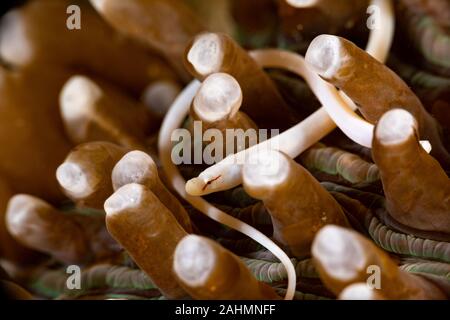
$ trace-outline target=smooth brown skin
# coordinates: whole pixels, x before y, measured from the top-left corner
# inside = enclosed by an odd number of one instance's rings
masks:
[[[25,247],[15,240],[10,234],[7,229],[6,224],[6,212],[8,201],[12,197],[14,193],[4,181],[0,179],[0,258],[9,260],[20,264],[30,262],[34,260],[38,257],[37,253]]]
[[[363,20],[366,16],[366,10],[369,4],[367,0],[325,0],[319,1],[318,5],[304,8],[297,8],[292,6],[285,0],[278,0],[278,11],[281,18],[281,22],[283,31],[294,38],[306,40],[318,35],[326,33],[331,34],[339,34],[354,27],[358,22]]]
[[[64,263],[78,263],[86,261],[89,257],[89,245],[88,240],[85,236],[83,228],[74,220],[71,217],[60,212],[44,201],[35,197],[24,195],[17,195],[10,199],[7,211],[6,218],[6,224],[9,232],[19,242],[28,247],[47,254]]]
[[[183,57],[185,48],[189,41],[198,33],[204,31],[204,28],[194,13],[189,10],[191,9],[179,0],[103,0],[101,1],[91,0],[91,2],[105,19],[118,31],[145,44],[161,53],[175,67],[178,72],[185,80],[189,80],[189,76],[186,72],[183,66]],[[101,2],[101,6],[97,6],[95,2]]]
[[[288,163],[288,167],[284,169],[288,171],[288,179],[278,185],[269,187],[256,187],[247,183],[245,175],[245,170],[253,164],[246,164],[244,167],[244,188],[249,195],[262,201],[270,214],[272,219],[274,230],[273,236],[276,241],[286,246],[296,258],[304,258],[310,255],[311,245],[317,232],[323,227],[328,224],[333,224],[345,226],[349,225],[346,217],[341,207],[337,202],[306,169],[285,155],[280,153]]]
[[[417,119],[419,126],[420,138],[429,140],[433,146],[432,155],[443,165],[450,165],[450,156],[443,145],[440,134],[440,127],[438,123],[425,109],[419,99],[403,80],[391,70],[351,42],[343,38],[338,38],[341,45],[341,55],[345,53],[345,62],[341,61],[341,65],[339,69],[332,78],[324,78],[329,82],[343,91],[358,105],[359,109],[366,119],[372,123],[376,124],[383,114],[388,111],[400,107],[410,112]]]
[[[18,43],[21,37],[14,34],[8,37],[8,41],[0,42],[0,53],[5,61],[9,64],[20,67],[35,65],[58,65],[73,70],[99,75],[135,93],[140,93],[150,81],[158,79],[176,77],[171,68],[163,60],[142,46],[118,34],[85,2],[76,2],[68,0],[33,0],[6,16],[5,25],[14,23],[17,28],[23,28],[24,36],[28,45],[32,50],[30,59],[21,59],[25,52]],[[65,24],[70,15],[66,13],[67,8],[74,4],[79,5],[81,10],[81,30],[69,30]],[[8,54],[5,53],[6,48],[10,48]]]
[[[158,168],[150,156],[139,151],[135,151],[124,156],[115,166],[112,173],[112,179],[113,187],[115,191],[128,184],[135,183],[143,185],[150,189],[175,217],[180,224],[188,233],[192,233],[193,229],[191,219],[181,203],[166,187],[161,180],[158,174]],[[149,160],[141,163],[140,167],[134,167],[137,165],[129,157],[136,153],[136,157]]]
[[[374,135],[372,152],[373,158],[379,169],[386,199],[387,210],[394,219],[407,226],[420,230],[442,232],[450,236],[450,180],[438,162],[423,149],[419,143],[417,129],[406,142],[392,146],[385,145]]]
[[[314,262],[321,279],[327,287],[335,294],[339,296],[342,291],[349,286],[358,283],[367,283],[371,275],[376,275],[372,271],[368,273],[368,266],[378,266],[380,271],[380,289],[377,289],[378,294],[389,300],[433,300],[446,299],[444,293],[433,284],[421,277],[406,272],[399,269],[395,262],[385,252],[379,248],[371,241],[354,231],[336,226],[331,226],[322,229],[318,234],[314,242],[312,251]],[[338,241],[344,243],[345,247],[345,252],[340,251],[338,252],[332,250],[334,246],[333,241]],[[344,277],[333,274],[336,268],[344,268],[348,271],[348,275]],[[334,236],[329,238],[330,227],[333,229]]]
[[[173,254],[177,244],[187,233],[176,220],[172,214],[148,188],[142,185],[131,184],[121,188],[105,202],[105,209],[107,213],[106,222],[108,230],[113,237],[126,249],[136,263],[152,280],[166,297],[172,299],[186,298],[187,294],[178,284],[172,271]],[[128,201],[119,198],[125,198],[129,196],[129,186],[142,194],[135,198],[135,202],[124,207],[113,213],[109,207],[113,207],[115,201]]]
[[[57,167],[63,160],[71,148],[71,144],[63,133],[63,125],[57,111],[59,90],[68,77],[67,73],[54,68],[25,68],[18,71],[7,71],[0,67],[0,174],[15,192],[35,195],[49,201],[58,201],[63,198],[54,174]]]
[[[299,120],[295,113],[284,101],[275,85],[269,77],[264,71],[250,56],[246,51],[242,48],[229,36],[221,33],[214,33],[220,38],[220,47],[222,48],[224,55],[222,63],[213,73],[221,72],[229,74],[235,78],[241,86],[243,94],[243,104],[241,110],[249,116],[260,128],[286,130],[296,124]],[[211,74],[200,74],[192,64],[188,61],[187,54],[185,56],[185,66],[193,76],[202,81]],[[187,48],[186,53],[189,52],[193,46],[204,34],[200,34],[191,41]]]
[[[148,110],[141,104],[128,95],[119,88],[100,80],[95,79],[83,78],[91,82],[91,85],[99,89],[101,93],[100,97],[94,101],[89,101],[79,109],[86,110],[86,115],[75,120],[65,117],[65,111],[71,107],[70,102],[70,97],[66,94],[61,94],[61,101],[62,115],[67,134],[75,145],[92,141],[106,141],[122,145],[129,148],[139,148],[144,149],[145,140],[148,135],[157,128],[159,121],[152,118]],[[70,92],[74,95],[81,95],[86,94],[83,92]],[[77,79],[80,76],[74,76],[65,85],[69,84],[73,79]],[[64,104],[69,104],[65,108]]]
[[[281,299],[271,287],[264,283],[257,280],[246,266],[242,260],[230,251],[224,248],[217,243],[205,237],[198,237],[209,250],[213,251],[214,257],[214,266],[210,269],[206,271],[208,275],[206,281],[202,284],[197,286],[193,286],[183,280],[183,276],[176,274],[180,284],[194,299],[201,300],[277,300]],[[193,254],[190,258],[194,260],[197,258]]]
[[[64,163],[74,163],[84,169],[83,173],[91,183],[94,190],[88,196],[78,196],[70,191],[63,188],[64,194],[82,207],[86,207],[98,209],[102,209],[104,202],[113,192],[111,177],[113,169],[117,162],[126,154],[128,150],[120,146],[107,142],[92,142],[80,145],[74,148],[67,157]]]

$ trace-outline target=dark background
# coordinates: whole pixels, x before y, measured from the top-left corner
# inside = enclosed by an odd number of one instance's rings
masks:
[[[1,1],[0,8],[0,15],[2,15],[12,8],[21,4],[22,4],[27,0],[0,0]]]

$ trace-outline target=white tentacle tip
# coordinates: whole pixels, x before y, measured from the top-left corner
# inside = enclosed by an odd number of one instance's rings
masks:
[[[243,169],[243,178],[244,184],[248,189],[257,188],[269,188],[285,182],[289,176],[289,162],[285,155],[278,151],[267,149],[269,150],[261,150],[257,153],[250,155]]]
[[[187,60],[194,68],[198,73],[204,76],[217,72],[220,68],[224,55],[220,37],[214,33],[205,33],[197,37],[187,55]]]
[[[380,300],[381,296],[377,291],[377,289],[375,289],[371,288],[368,284],[364,283],[358,283],[349,286],[343,290],[339,296],[339,300],[352,300],[356,301],[361,300]]]
[[[216,73],[207,77],[202,84],[202,85],[193,102],[194,110],[201,120],[206,121],[211,123],[233,117],[238,111],[242,103],[242,92],[239,83],[231,76],[225,73]]]
[[[102,92],[99,86],[90,79],[84,76],[79,75],[75,75],[67,81],[61,91],[60,100],[61,112],[66,120],[72,120],[79,119],[86,116],[90,111],[89,109],[101,98]]]
[[[305,58],[306,62],[320,75],[326,79],[332,78],[338,71],[341,67],[342,62],[343,54],[341,54],[342,46],[339,37],[332,35],[320,35],[313,40],[310,45],[307,51]]]
[[[308,8],[317,5],[318,1],[319,0],[285,0],[286,2],[287,3],[292,6],[298,8]]]
[[[125,211],[132,210],[138,208],[142,205],[142,200],[145,195],[145,187],[141,185],[132,183],[124,186],[119,189],[111,196],[105,201],[104,205],[104,209],[108,217],[109,216],[117,215]]]
[[[364,270],[365,262],[365,255],[363,247],[359,243],[353,232],[342,227],[331,225],[329,225],[322,228],[316,236],[312,246],[312,251],[313,257],[319,261],[322,266],[331,277],[342,279],[352,279],[362,270]]]
[[[403,109],[394,109],[385,113],[379,121],[375,134],[377,139],[384,145],[391,146],[400,144],[408,140],[418,129],[418,123],[412,114]],[[427,140],[423,140],[419,143],[427,153],[430,153],[432,149],[431,143]]]
[[[58,167],[56,173],[56,177],[58,182],[60,186],[73,195],[79,197],[84,197],[90,195],[94,191],[92,188],[92,183],[89,182],[88,175],[84,168],[80,167],[77,163],[65,162]]]
[[[196,287],[204,285],[208,279],[209,276],[215,265],[216,257],[214,250],[209,242],[205,239],[199,236],[193,235],[188,235],[181,240],[177,246],[174,255],[173,267],[176,274],[184,283],[192,287]]]

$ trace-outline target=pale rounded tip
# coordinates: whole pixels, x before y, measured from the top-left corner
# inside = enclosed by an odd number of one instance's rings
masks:
[[[224,56],[224,50],[222,47],[221,39],[217,34],[213,33],[205,33],[198,36],[194,41],[187,55],[187,60],[192,66],[196,72],[203,76],[209,75],[213,73],[219,72],[221,67]]]
[[[288,159],[286,155],[278,151],[272,150],[260,150],[260,151],[249,156],[244,165],[242,174],[244,186],[249,193],[255,190],[270,188],[274,187],[287,181],[290,171],[290,159]]]
[[[86,169],[75,163],[65,162],[58,167],[56,172],[56,176],[57,180],[61,187],[74,196],[79,197],[85,197],[91,194],[94,190],[94,185],[90,183]]]
[[[340,293],[339,298],[341,300],[380,300],[382,296],[378,293],[376,289],[371,288],[368,284],[364,283],[357,283],[347,287]]]
[[[150,181],[158,178],[157,166],[151,157],[147,153],[140,151],[131,151],[124,156],[115,166],[112,172],[112,181],[114,190],[117,190],[123,186],[133,183],[144,184]]]
[[[98,10],[99,11],[103,11],[108,0],[90,0],[90,2],[94,8]]]
[[[10,11],[3,16],[0,21],[0,55],[4,61],[13,65],[24,65],[30,63],[34,55],[32,42],[28,35],[26,26],[27,26],[26,20],[21,11],[17,9]]]
[[[175,251],[174,256],[173,268],[176,275],[183,283],[190,287],[197,287],[205,284],[214,268],[217,259],[213,245],[210,240],[196,235],[187,235],[178,244]]]
[[[355,278],[365,267],[365,254],[364,250],[359,243],[358,237],[354,232],[339,226],[327,225],[319,231],[314,240],[312,247],[312,255],[320,264],[329,277],[343,281]]]
[[[157,81],[157,82],[150,84],[144,91],[142,98],[145,106],[154,114],[160,117],[164,117],[181,91],[181,87],[173,81]]]
[[[193,105],[196,115],[202,120],[210,123],[231,118],[237,113],[242,103],[242,93],[240,85],[232,76],[225,73],[216,73],[207,77],[202,84],[194,100]]]
[[[394,109],[387,112],[382,116],[377,125],[375,135],[379,142],[384,145],[389,146],[397,145],[405,142],[413,136],[417,130],[418,126],[417,122],[413,115],[407,111],[403,109]]]
[[[23,211],[24,209],[44,207],[50,207],[50,205],[48,204],[43,200],[34,196],[23,194],[19,194],[14,196],[9,200],[8,207],[8,211],[10,211],[14,213],[19,211]]]
[[[285,0],[288,4],[294,7],[299,8],[307,8],[311,7],[316,6],[319,0]]]
[[[205,195],[205,189],[206,183],[203,179],[199,178],[194,178],[186,182],[185,189],[186,191],[189,195],[194,196],[200,196]]]
[[[124,186],[119,189],[111,196],[105,201],[104,205],[104,209],[107,215],[110,216],[120,214],[141,207],[143,203],[143,199],[145,196],[146,190],[145,186],[136,183],[132,183]]]
[[[341,41],[339,37],[331,35],[320,35],[313,40],[310,45],[308,49],[305,57],[306,61],[314,70],[316,72],[324,78],[329,79],[333,77],[339,70],[341,66],[343,55],[341,51],[342,47]]]
[[[90,109],[94,106],[97,100],[102,96],[102,92],[99,86],[87,77],[79,75],[75,75],[69,79],[61,90],[60,99],[60,107],[63,118],[67,121],[79,119],[86,116],[90,113]]]
[[[42,210],[52,210],[52,207],[47,203],[41,199],[30,195],[19,194],[12,197],[9,201],[6,214],[6,222],[8,229],[12,235],[19,235],[22,231],[27,230],[29,225],[27,222],[27,220],[32,218],[37,211]]]

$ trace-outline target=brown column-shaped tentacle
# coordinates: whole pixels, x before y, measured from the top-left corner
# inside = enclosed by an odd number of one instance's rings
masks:
[[[240,111],[240,109],[243,99],[241,87],[237,81],[231,76],[225,73],[214,73],[206,78],[203,82],[193,101],[190,112],[190,120],[188,126],[191,132],[195,137],[195,125],[201,123],[203,138],[208,129],[214,129],[219,130],[222,136],[223,150],[223,157],[246,149],[258,143],[257,126],[248,115]],[[250,139],[236,139],[236,132],[242,132],[243,136],[248,132]],[[204,141],[194,141],[195,145]],[[217,143],[219,141],[213,140]]]
[[[417,123],[411,114],[401,109],[395,109],[385,114],[380,120],[375,130],[373,145],[373,158],[379,168],[385,194],[387,210],[391,216],[402,224],[421,230],[450,233],[450,181],[447,175],[436,160],[425,152],[419,144]]]
[[[204,28],[196,15],[182,1],[174,0],[89,0],[92,4],[101,15],[116,29],[120,32],[133,38],[155,49],[163,55],[175,67],[178,72],[185,80],[190,79],[183,66],[183,56],[185,48],[188,43],[195,35],[204,30]]]
[[[185,58],[185,64],[189,71],[197,78],[201,80],[214,73],[222,72],[227,73],[234,77],[241,86],[243,94],[243,100],[242,111],[248,115],[260,128],[285,130],[296,124],[298,118],[291,108],[285,103],[272,80],[244,49],[239,46],[232,38],[224,34],[218,33],[203,33],[199,35],[189,44]]]
[[[80,145],[73,149],[64,162],[59,167],[56,174],[58,181],[63,189],[64,193],[75,202],[82,207],[89,207],[99,209],[103,208],[103,203],[113,192],[111,177],[112,172],[115,165],[126,153],[127,149],[117,145],[107,142],[93,142]]]
[[[74,144],[78,144],[95,141],[107,141],[119,144],[129,148],[143,148],[146,137],[156,128],[158,124],[157,120],[151,118],[151,115],[145,107],[125,94],[122,90],[103,81],[93,80],[84,76],[73,76],[66,83],[61,92],[60,99],[60,109],[66,131],[68,135]]]
[[[166,187],[161,180],[158,174],[158,170],[157,166],[151,157],[146,153],[139,151],[133,151],[126,154],[115,166],[112,172],[112,179],[113,187],[115,191],[128,184],[135,183],[143,185],[150,189],[158,198],[170,211],[174,216],[182,227],[190,234],[192,231],[192,222],[187,212],[179,201]]]
[[[231,252],[225,249],[215,242],[206,238],[192,235],[185,237],[178,245],[175,252],[174,259],[173,268],[180,283],[193,298],[198,299],[229,300],[266,300],[281,299],[272,288],[256,279],[241,260]]]
[[[172,269],[173,257],[176,245],[187,234],[172,214],[161,202],[151,190],[141,184],[128,184],[119,189],[105,202],[106,220],[108,231],[129,253],[138,266],[144,271],[167,298],[184,298],[188,295],[178,284]]]
[[[38,257],[37,253],[24,246],[17,241],[9,232],[7,228],[6,219],[6,215],[8,203],[12,197],[13,197],[14,193],[10,186],[0,176],[0,256],[7,260],[21,264],[24,263],[31,262]]]
[[[377,123],[383,114],[395,108],[402,108],[412,113],[418,122],[418,127],[421,139],[428,139],[431,143],[433,148],[432,153],[443,165],[450,165],[450,155],[443,145],[441,138],[440,126],[434,118],[426,111],[418,98],[403,80],[387,67],[351,42],[343,38],[329,35],[321,35],[312,42],[306,55],[306,60],[320,76],[343,91],[355,102],[366,119],[373,123]]]
[[[74,2],[67,0],[43,0],[41,1],[29,1],[23,6],[8,13],[3,20],[2,33],[0,44],[0,54],[3,60],[9,64],[18,67],[27,67],[35,65],[54,65],[71,70],[81,70],[101,76],[128,89],[132,92],[138,94],[150,81],[162,78],[172,79],[177,77],[170,67],[163,60],[138,44],[123,37],[116,32],[86,3],[77,3],[81,10],[81,20],[80,29],[71,30],[67,23],[69,15],[65,13]]]
[[[70,75],[54,66],[35,65],[30,67],[0,72],[0,108],[1,112],[0,121],[0,171],[2,176],[15,192],[35,195],[52,202],[61,201],[63,197],[54,174],[55,170],[70,150],[71,144],[64,134],[60,116],[57,109],[57,98],[62,86]]]
[[[65,263],[78,263],[87,261],[90,257],[89,240],[85,234],[82,226],[75,221],[71,216],[65,215],[41,199],[27,195],[16,195],[10,200],[7,211],[6,218],[6,224],[9,231],[14,238],[24,245],[35,250],[48,254]]]
[[[308,256],[310,252],[310,247],[316,233],[325,225],[332,224],[347,226],[348,222],[341,208],[334,198],[315,180],[307,170],[282,153],[275,151],[261,151],[248,159],[243,169],[243,184],[247,193],[253,197],[262,200],[271,215],[274,227],[274,238],[279,242],[288,247],[294,256],[301,258]]]
[[[373,284],[381,295],[387,299],[399,300],[404,299],[445,299],[444,293],[437,287],[420,276],[412,275],[400,270],[394,261],[383,251],[377,247],[372,242],[356,232],[337,226],[325,226],[318,234],[314,242],[312,252],[315,263],[321,278],[328,288],[338,295],[348,286],[358,283],[368,283],[369,277],[373,274],[380,278],[379,283]]]
[[[203,125],[203,129],[215,128],[220,130],[231,129],[243,129],[244,131],[248,129],[258,129],[253,122],[247,115],[240,111],[243,98],[241,87],[234,77],[225,73],[215,73],[206,77],[195,97],[192,105],[190,114],[194,120],[202,121]]]

